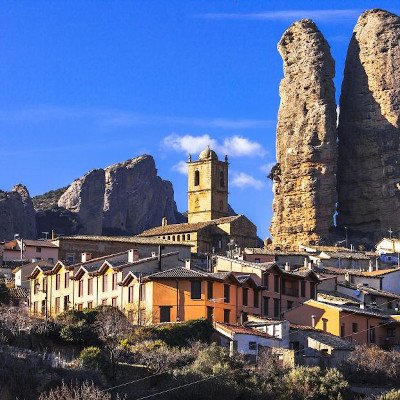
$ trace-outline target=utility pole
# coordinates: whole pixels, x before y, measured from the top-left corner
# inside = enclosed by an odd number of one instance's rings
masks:
[[[348,227],[345,227],[345,238],[346,248],[348,248]]]

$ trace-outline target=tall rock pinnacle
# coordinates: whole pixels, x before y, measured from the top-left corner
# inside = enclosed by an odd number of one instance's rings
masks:
[[[340,114],[338,130],[339,144],[338,183],[338,224],[363,233],[373,233],[373,240],[387,234],[388,229],[400,230],[400,49],[400,17],[382,10],[368,10],[361,15],[355,27],[348,51],[340,101]]]
[[[277,164],[272,173],[274,182],[273,216],[271,230],[275,247],[297,250],[299,244],[324,243],[329,239],[329,230],[333,223],[336,201],[336,180],[337,144],[335,90],[333,80],[335,72],[335,64],[330,52],[330,47],[313,21],[306,19],[294,23],[283,35],[278,45],[278,49],[283,59],[284,77],[280,85],[281,104],[279,110],[277,130]]]

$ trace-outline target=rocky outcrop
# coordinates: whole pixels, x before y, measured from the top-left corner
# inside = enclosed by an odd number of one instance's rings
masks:
[[[387,234],[389,228],[400,231],[400,56],[400,17],[382,10],[370,10],[361,15],[355,27],[348,50],[340,100],[340,113],[338,130],[339,144],[338,183],[338,225],[347,227],[353,231],[372,233],[375,239]]]
[[[154,159],[147,154],[103,169],[94,170],[74,181],[58,200],[58,209],[53,209],[53,215],[64,209],[64,219],[69,220],[72,213],[75,217],[74,229],[76,233],[98,235],[103,234],[108,235],[135,234],[147,229],[160,225],[162,219],[165,215],[170,223],[181,223],[183,218],[177,211],[172,184],[168,181],[162,180],[157,174]],[[65,216],[65,210],[70,214]]]
[[[14,186],[11,192],[0,191],[0,240],[13,240],[14,234],[18,234],[23,238],[36,238],[36,230],[35,211],[28,191],[26,187],[20,184]]]
[[[103,211],[105,184],[105,173],[103,169],[97,169],[91,171],[82,177],[74,181],[62,195],[58,201],[58,207],[66,209],[73,213],[77,214],[79,220],[82,226],[81,230],[86,234],[92,235],[101,234],[103,225]]]
[[[271,176],[274,182],[273,216],[271,230],[275,247],[297,250],[299,244],[319,243],[328,242],[336,204],[336,179],[337,147],[335,91],[333,80],[335,72],[334,61],[331,56],[330,47],[312,20],[302,20],[293,24],[283,35],[278,45],[278,49],[283,59],[284,77],[280,85],[281,102],[278,115],[276,151],[278,164],[274,168]]]

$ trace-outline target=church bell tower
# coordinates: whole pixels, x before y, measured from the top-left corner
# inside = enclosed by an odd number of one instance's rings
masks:
[[[191,157],[189,154],[188,165],[188,223],[204,222],[223,217],[228,216],[228,159],[226,155],[224,161],[219,161],[216,153],[208,147],[201,152],[197,161],[192,161]]]

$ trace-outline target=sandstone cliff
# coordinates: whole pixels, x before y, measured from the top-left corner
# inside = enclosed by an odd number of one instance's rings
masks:
[[[25,186],[19,184],[14,186],[11,192],[0,191],[0,240],[13,240],[14,234],[18,234],[23,238],[36,238],[36,230],[35,211],[28,191]]]
[[[400,230],[400,83],[400,17],[382,10],[370,10],[361,15],[356,25],[348,50],[340,100],[340,113],[338,130],[339,144],[338,183],[338,224],[360,232],[370,232],[375,239],[386,234],[388,229]]]
[[[337,144],[335,91],[333,80],[335,72],[334,63],[330,53],[330,47],[312,20],[302,20],[293,24],[283,35],[278,45],[278,49],[283,59],[284,77],[280,85],[281,102],[278,117],[276,150],[278,163],[272,171],[274,186],[273,216],[271,230],[275,247],[297,250],[300,243],[323,243],[329,240],[329,231],[333,223],[336,201],[336,180]]]
[[[154,160],[151,156],[145,155],[102,169],[94,170],[73,182],[70,186],[61,196],[58,201],[58,212],[64,210],[75,215],[78,223],[74,225],[75,233],[99,235],[104,234],[108,235],[135,234],[147,229],[160,225],[163,216],[166,216],[170,223],[182,222],[182,216],[178,213],[174,199],[173,185],[168,181],[162,180],[157,174]],[[70,215],[63,215],[68,219]]]

